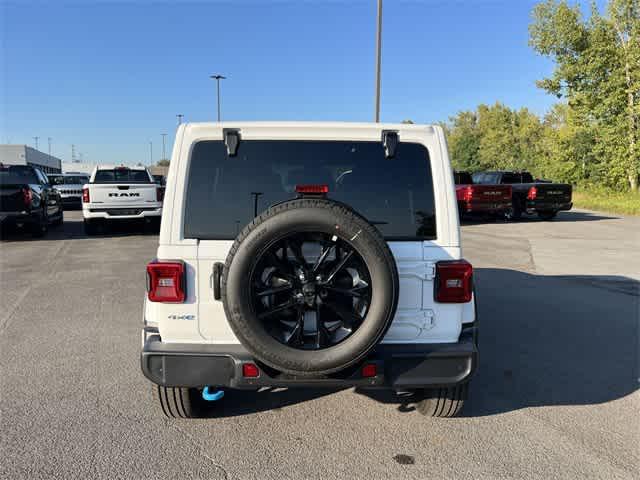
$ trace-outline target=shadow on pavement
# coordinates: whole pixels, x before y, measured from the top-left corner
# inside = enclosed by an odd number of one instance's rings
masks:
[[[155,223],[146,224],[143,220],[139,220],[122,222],[111,222],[95,235],[87,236],[84,230],[82,216],[82,212],[75,212],[71,213],[65,210],[65,218],[63,224],[59,226],[50,225],[47,233],[44,237],[38,238],[34,238],[26,228],[6,227],[2,228],[0,232],[0,239],[4,242],[46,241],[59,240],[100,238],[117,237],[135,235],[157,235],[159,232],[159,225]]]
[[[609,402],[629,395],[638,389],[639,365],[639,338],[640,282],[625,277],[607,276],[541,276],[508,269],[480,268],[476,270],[480,333],[480,361],[478,370],[471,382],[469,399],[462,412],[463,416],[478,417],[503,413],[529,407],[597,404]],[[260,392],[228,391],[219,408],[214,408],[211,417],[236,416],[285,407],[335,393],[340,389],[275,389]],[[357,389],[358,393],[380,402],[396,405],[399,412],[413,412],[415,408],[392,391]]]
[[[559,212],[557,216],[551,220],[542,220],[536,215],[523,215],[521,219],[508,221],[504,219],[484,216],[465,216],[461,223],[463,225],[468,225],[490,223],[510,223],[547,222],[551,223],[560,222],[576,222],[595,221],[617,219],[618,217],[605,215],[593,212],[575,211],[567,211],[565,212]]]

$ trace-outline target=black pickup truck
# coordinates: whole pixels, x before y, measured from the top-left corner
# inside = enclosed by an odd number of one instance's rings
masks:
[[[490,171],[488,172],[478,172],[473,175],[473,183],[484,184],[507,184],[512,186],[512,209],[507,216],[513,219],[520,219],[523,213],[530,214],[537,213],[542,220],[551,220],[556,216],[558,211],[564,211],[572,209],[572,187],[568,184],[555,183],[539,180],[535,180],[530,172],[498,171]]]
[[[63,222],[63,207],[60,194],[51,186],[45,174],[39,168],[28,165],[6,165],[0,164],[0,227],[5,227],[10,225],[29,228],[33,235],[37,237],[46,234],[49,224],[58,225]]]

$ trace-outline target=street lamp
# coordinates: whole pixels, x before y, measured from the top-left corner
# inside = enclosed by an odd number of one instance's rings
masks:
[[[38,136],[34,136],[33,138],[35,141],[35,149],[38,150],[38,141],[40,137]]]
[[[182,120],[184,116],[183,114],[177,114],[176,116],[178,120],[177,121],[177,125],[179,126],[182,122]]]
[[[151,141],[149,141],[150,151],[150,164],[153,165],[153,142]]]
[[[219,74],[215,74],[210,76],[211,79],[215,79],[217,84],[217,115],[218,121],[219,123],[221,119],[220,108],[220,80],[223,80],[227,78]]]
[[[161,134],[162,138],[162,160],[165,160],[166,158],[165,144],[165,140],[167,135],[168,134],[165,133]]]

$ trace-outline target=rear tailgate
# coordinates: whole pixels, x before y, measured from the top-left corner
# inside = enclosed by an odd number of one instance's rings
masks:
[[[158,203],[157,191],[158,187],[155,183],[144,184],[140,183],[124,184],[89,184],[90,204],[99,204],[125,206],[145,206],[151,203]]]
[[[472,194],[470,201],[474,203],[486,203],[491,204],[496,203],[500,203],[511,200],[511,194],[512,190],[510,185],[472,185]]]
[[[570,203],[572,198],[572,189],[571,185],[567,184],[541,183],[537,183],[534,185],[536,190],[535,203],[538,208],[542,207],[555,209]]]
[[[23,191],[24,188],[29,188],[28,185],[0,185],[0,211],[5,212],[13,212],[22,211],[26,209]]]

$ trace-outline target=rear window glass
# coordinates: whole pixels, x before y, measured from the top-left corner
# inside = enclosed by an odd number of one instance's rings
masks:
[[[473,184],[473,181],[471,175],[467,172],[454,172],[454,177],[455,183],[456,185],[467,184]]]
[[[88,183],[89,179],[85,176],[73,176],[51,175],[47,175],[52,185],[72,185],[83,184]]]
[[[8,166],[0,166],[0,184],[39,184],[40,182],[34,170],[27,166]]]
[[[93,183],[151,183],[149,176],[145,170],[133,170],[126,168],[118,168],[114,169],[97,170]]]
[[[185,238],[216,239],[234,239],[242,228],[259,213],[276,203],[297,197],[295,185],[327,184],[329,188],[328,198],[348,204],[375,225],[388,240],[436,239],[435,214],[432,178],[427,149],[422,144],[400,143],[394,159],[385,159],[381,142],[315,141],[263,141],[255,140],[240,142],[237,156],[228,158],[223,141],[202,141],[194,145],[188,175],[184,231]]]

